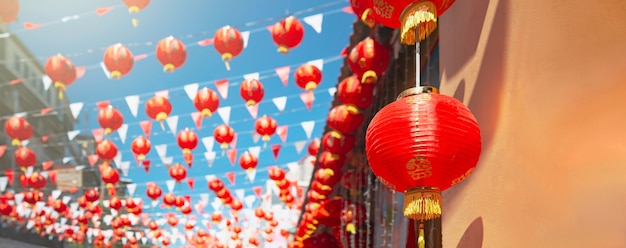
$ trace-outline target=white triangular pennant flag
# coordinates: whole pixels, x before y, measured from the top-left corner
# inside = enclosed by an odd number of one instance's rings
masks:
[[[323,13],[319,13],[321,14],[318,14],[306,17],[303,18],[303,21],[312,27],[317,33],[321,33],[322,31],[323,18],[324,14]]]
[[[286,106],[287,101],[287,97],[285,96],[281,96],[283,97],[277,97],[272,99],[272,101],[275,105],[279,111],[280,112],[284,111],[284,110]]]
[[[245,195],[245,190],[243,189],[238,189],[234,191],[236,192],[235,193],[238,198],[238,199],[243,200]]]
[[[254,143],[256,144],[259,140],[262,137],[255,131],[253,131],[251,135],[252,138]]]
[[[73,157],[64,157],[62,160],[63,164],[66,164],[73,160]]]
[[[130,95],[132,96],[127,96],[126,95],[125,100],[129,109],[131,113],[134,117],[137,117],[139,105],[140,98],[139,95]]]
[[[48,175],[48,171],[43,171],[39,173],[45,178],[48,179],[49,178]]]
[[[337,92],[337,88],[335,87],[331,87],[333,88],[329,88],[328,91],[329,95],[332,97],[334,97],[336,92]]]
[[[216,198],[215,199],[211,204],[211,205],[215,211],[219,211],[220,210],[222,205],[222,201],[220,199]]]
[[[104,63],[105,62],[101,62],[100,65],[103,71],[103,72],[108,79],[111,79],[111,74]]]
[[[128,195],[132,197],[134,194],[136,190],[137,184],[133,183],[129,184],[126,185],[126,186],[128,193]]]
[[[166,157],[167,153],[167,144],[162,144],[160,145],[156,145],[154,146],[158,156],[161,158],[162,158]]]
[[[210,168],[211,167],[212,167],[214,161],[216,157],[216,152],[212,151],[208,152],[205,152],[204,155],[207,162]]]
[[[28,167],[25,172],[26,173],[24,173],[27,178],[31,176],[34,170],[34,167],[30,166],[32,167]]]
[[[246,174],[247,178],[251,181],[249,182],[254,182],[254,181],[256,174],[256,169],[251,169],[253,170],[246,170]]]
[[[128,176],[128,174],[130,167],[130,162],[127,161],[119,163],[119,167],[122,172],[122,173],[124,176]]]
[[[174,116],[170,116],[166,118],[166,121],[170,130],[173,135],[177,135],[177,129],[179,118],[179,116],[175,115]]]
[[[252,208],[255,206],[253,205],[256,199],[256,196],[252,195],[249,196],[247,196],[244,198],[244,202],[247,207],[251,209]]]
[[[241,32],[241,36],[243,40],[244,44],[244,48],[246,48],[247,47],[250,35],[250,31],[243,31],[245,32]]]
[[[243,75],[244,79],[249,80],[254,79],[259,80],[260,76],[260,73],[257,72],[253,73],[245,74],[244,77]]]
[[[316,67],[321,71],[323,71],[324,63],[324,59],[318,59],[314,60],[307,62],[307,64],[312,65]]]
[[[298,170],[299,166],[297,162],[291,162],[287,164],[287,166],[289,169],[289,171],[294,171]]]
[[[218,114],[223,121],[224,123],[228,125],[230,120],[231,107],[229,106],[225,106],[227,107],[222,107],[217,109]]]
[[[307,139],[311,139],[312,133],[314,129],[315,125],[315,121],[304,121],[306,122],[302,122],[301,125],[303,129],[304,130],[307,137]]]
[[[51,78],[47,75],[43,75],[42,78],[42,82],[45,90],[47,91],[49,89],[53,82],[52,82]]]
[[[61,190],[52,190],[51,193],[52,197],[54,200],[58,199],[59,195],[60,196],[62,192]]]
[[[68,132],[67,131],[68,140],[70,141],[74,140],[75,137],[79,134],[80,134],[80,130],[73,130]]]
[[[205,178],[207,182],[209,182],[214,179],[217,178],[216,175],[210,174],[212,175],[206,175]]]
[[[117,131],[118,134],[122,143],[124,144],[127,136],[128,126],[128,124],[122,124]]]
[[[159,202],[158,200],[153,200],[155,201],[151,201],[151,207],[153,208],[157,206],[158,206]]]
[[[0,177],[0,191],[2,191],[2,192],[6,190],[6,187],[8,183],[8,177]]]
[[[70,196],[65,196],[62,198],[62,202],[66,204],[69,204],[70,200],[71,202],[72,197]]]
[[[110,208],[110,201],[108,200],[103,200],[102,202],[104,206],[104,207],[109,208]]]
[[[164,157],[162,158],[161,159],[163,164],[166,165],[171,165],[173,162],[173,157]]]
[[[106,225],[110,225],[113,218],[113,216],[109,215],[105,215],[103,218],[103,220]]]
[[[167,180],[166,183],[168,191],[168,193],[169,193],[173,192],[176,182],[175,180]]]
[[[113,160],[116,166],[119,168],[119,167],[122,162],[122,153],[120,152],[118,152],[114,158]]]
[[[248,147],[248,152],[255,157],[259,157],[261,151],[261,147],[259,146]]]
[[[73,103],[69,105],[71,113],[74,118],[74,119],[78,119],[77,118],[80,113],[82,109],[84,104],[81,102],[76,102],[78,103]]]
[[[193,83],[184,86],[184,89],[188,97],[193,101],[198,91],[199,85],[198,83]]]
[[[207,193],[202,193],[204,194],[200,194],[201,201],[205,202],[203,203],[208,203],[209,201],[209,194]]]
[[[215,140],[213,136],[210,136],[202,138],[202,142],[207,152],[213,151]]]
[[[147,245],[146,244],[148,240],[148,238],[146,237],[141,237],[141,241],[143,245]]]
[[[296,147],[297,154],[300,154],[301,153],[303,149],[306,144],[306,141],[299,141],[294,143],[295,149]]]

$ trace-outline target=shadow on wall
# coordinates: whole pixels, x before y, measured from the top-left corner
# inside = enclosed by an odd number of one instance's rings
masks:
[[[482,248],[483,241],[484,229],[482,217],[478,217],[468,226],[460,240],[456,248]]]

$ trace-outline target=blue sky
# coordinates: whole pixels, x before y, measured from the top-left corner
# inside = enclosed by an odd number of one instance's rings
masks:
[[[173,157],[175,162],[184,163],[181,150],[177,147],[175,137],[166,126],[164,131],[154,122],[151,137],[153,148],[148,157],[153,162],[149,175],[134,162],[130,148],[133,138],[142,134],[139,122],[147,119],[143,103],[157,91],[169,89],[174,115],[179,116],[178,129],[196,128],[189,114],[195,111],[183,88],[186,84],[197,83],[215,90],[214,80],[228,78],[230,82],[228,99],[221,99],[221,107],[232,106],[231,125],[239,134],[237,146],[239,154],[253,146],[263,146],[262,140],[255,144],[251,138],[254,122],[237,91],[244,75],[258,72],[266,90],[265,98],[259,106],[259,115],[272,115],[280,125],[289,125],[288,137],[277,161],[273,157],[269,145],[283,143],[276,135],[261,152],[256,180],[250,184],[237,163],[233,167],[216,145],[217,158],[210,169],[203,156],[205,149],[200,143],[194,153],[195,159],[193,168],[188,170],[188,176],[196,178],[196,189],[191,192],[186,184],[177,185],[174,194],[190,195],[197,201],[199,194],[208,192],[204,175],[214,174],[226,181],[224,173],[237,172],[237,184],[233,186],[228,184],[231,190],[246,189],[246,195],[251,195],[253,186],[266,184],[267,174],[262,168],[272,165],[283,165],[301,159],[306,153],[306,148],[298,155],[293,142],[308,140],[299,123],[306,121],[316,121],[313,138],[321,136],[332,98],[327,89],[335,86],[342,59],[338,56],[348,42],[354,16],[340,11],[350,4],[346,1],[326,0],[304,1],[270,0],[264,1],[170,0],[152,1],[146,9],[135,15],[139,24],[136,28],[131,25],[131,16],[119,0],[78,1],[74,0],[34,1],[23,0],[18,21],[9,26],[43,63],[47,57],[59,53],[67,55],[76,65],[87,67],[86,74],[67,89],[67,96],[74,102],[83,102],[85,105],[75,129],[98,128],[96,102],[107,100],[122,112],[129,127],[125,145],[116,134],[107,137],[115,141],[122,154],[122,161],[132,161],[128,177],[138,184],[135,196],[145,197],[145,182],[156,182],[167,192],[165,181],[171,179],[154,150],[155,145],[168,144],[167,156]],[[324,13],[322,33],[318,33],[310,26],[304,23],[305,35],[301,45],[286,55],[279,54],[266,27],[291,14],[299,18]],[[196,42],[213,37],[215,30],[226,25],[230,25],[242,31],[250,31],[248,46],[231,63],[232,70],[227,72],[219,55],[212,46],[198,46]],[[126,44],[135,55],[148,54],[148,58],[136,62],[132,71],[120,80],[109,80],[99,66],[105,48],[116,43]],[[323,81],[316,92],[312,111],[308,111],[298,95],[303,92],[293,81],[293,72],[299,65],[315,59],[326,59],[323,69]],[[188,55],[186,63],[173,74],[164,73],[154,54],[157,41],[170,35],[178,37],[187,45]],[[222,119],[215,115],[211,119],[205,120],[201,130],[197,131],[200,137],[211,136],[215,126],[222,124]],[[132,117],[124,98],[130,95],[140,95],[141,102],[138,117]],[[285,88],[273,71],[276,67],[291,66],[289,84]],[[279,113],[271,98],[288,96],[287,107],[283,113]],[[109,6],[116,7],[104,16],[95,15],[95,9]],[[45,24],[38,29],[24,30],[22,22]],[[81,18],[64,22],[61,18],[78,14]]]

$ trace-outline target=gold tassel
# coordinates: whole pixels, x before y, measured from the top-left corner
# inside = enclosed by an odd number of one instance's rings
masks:
[[[413,45],[417,42],[423,40],[437,28],[437,18],[436,7],[431,1],[423,1],[409,6],[404,12],[401,17],[401,42],[406,45]],[[417,32],[418,37],[415,37]]]
[[[442,213],[442,199],[438,188],[416,188],[415,189],[411,189],[405,192],[404,203],[404,214],[407,218],[417,220],[429,220],[440,217]]]
[[[424,225],[423,221],[420,221],[419,229],[418,246],[420,248],[425,248],[425,238]]]

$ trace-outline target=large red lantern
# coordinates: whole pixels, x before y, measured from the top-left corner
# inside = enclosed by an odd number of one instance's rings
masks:
[[[354,74],[361,79],[361,83],[375,83],[378,79],[387,69],[390,56],[390,51],[387,47],[371,37],[368,37],[356,45],[350,52],[348,59],[348,64]]]
[[[14,156],[16,164],[23,170],[24,170],[28,167],[32,167],[36,164],[37,160],[36,154],[30,149],[26,147],[20,147],[14,152]]]
[[[298,68],[294,74],[294,79],[296,84],[301,88],[310,91],[315,90],[322,80],[322,73],[320,69],[314,65],[308,64],[303,64]]]
[[[107,135],[115,131],[121,127],[124,121],[122,114],[116,109],[110,105],[108,107],[100,109],[97,118],[98,122],[103,129],[104,127],[104,131]]]
[[[355,144],[355,140],[354,136],[350,135],[345,135],[340,132],[334,130],[329,132],[328,132],[323,136],[322,141],[323,146],[325,151],[335,154],[345,155],[353,149]]]
[[[330,128],[337,130],[343,133],[352,133],[356,131],[361,125],[363,121],[363,117],[357,108],[351,105],[342,104],[332,108],[329,113],[327,123]]]
[[[187,51],[184,44],[178,39],[170,36],[161,40],[157,45],[156,52],[156,56],[160,63],[164,66],[163,69],[166,72],[173,72],[184,64],[186,60],[187,56]]]
[[[47,60],[44,68],[45,72],[54,84],[54,87],[59,91],[58,95],[59,99],[63,99],[63,93],[66,89],[66,87],[72,84],[76,79],[76,69],[73,63],[68,59],[61,54],[52,56]]]
[[[341,103],[353,105],[361,109],[365,109],[371,105],[373,98],[374,84],[362,84],[358,78],[354,75],[343,79],[339,84],[337,88],[337,97]]]
[[[278,52],[280,53],[287,54],[289,50],[294,48],[298,46],[301,42],[303,38],[304,34],[304,29],[302,24],[295,16],[290,16],[278,22],[273,26],[271,32],[273,41],[278,47]]]
[[[258,163],[258,158],[250,153],[248,152],[244,152],[246,153],[242,154],[239,160],[239,165],[240,163],[241,168],[247,171],[251,171],[255,169],[257,167]]]
[[[147,115],[152,119],[158,121],[164,130],[164,126],[163,121],[170,115],[172,110],[172,106],[170,102],[166,97],[160,96],[154,96],[148,100],[145,107]]]
[[[186,178],[187,174],[187,170],[183,166],[179,164],[175,164],[169,168],[169,173],[172,179],[177,180],[175,181],[179,183]]]
[[[376,20],[387,27],[394,28],[401,28],[401,43],[409,45],[413,45],[416,41],[420,41],[424,39],[436,29],[437,25],[437,18],[441,15],[453,4],[455,0],[396,0],[392,1],[376,0],[373,5],[373,15]]]
[[[137,13],[144,9],[149,5],[150,1],[151,0],[123,0],[124,4],[128,7],[130,13]]]
[[[352,9],[356,16],[360,18],[361,21],[371,28],[376,24],[376,22],[373,15],[373,9],[372,11],[373,1],[371,0],[350,0],[351,6]]]
[[[194,105],[197,110],[201,112],[202,116],[207,117],[211,117],[212,114],[216,112],[219,106],[220,102],[219,98],[216,92],[212,90],[207,88],[203,88],[197,92],[193,100]]]
[[[246,103],[246,105],[251,106],[255,105],[261,102],[264,96],[264,89],[263,85],[259,80],[255,79],[245,79],[240,86],[240,94],[243,99]]]
[[[39,190],[45,187],[46,185],[46,178],[38,172],[34,172],[28,178],[27,182],[30,187],[36,190]]]
[[[134,57],[131,51],[127,47],[123,45],[118,43],[111,46],[106,49],[104,55],[103,62],[106,68],[110,73],[110,77],[113,79],[118,79],[127,74],[132,70],[134,63]]]
[[[334,171],[334,170],[327,168],[321,168],[316,171],[315,175],[315,179],[316,181],[322,183],[320,184],[331,186],[331,187],[338,183],[341,179],[341,174]]]
[[[180,131],[177,137],[177,142],[179,146],[183,151],[185,163],[190,167],[192,166],[193,156],[191,152],[197,147],[198,143],[198,138],[197,134],[189,129],[185,129],[181,131]]]
[[[10,23],[16,20],[18,16],[20,7],[19,5],[19,1],[17,0],[2,0],[4,1],[0,1],[0,6],[1,4],[2,8],[0,8],[0,24]]]
[[[219,143],[222,149],[227,149],[229,145],[234,139],[235,135],[235,131],[229,126],[225,124],[220,124],[222,125],[217,126],[214,131],[214,135],[215,141]]]
[[[32,127],[28,121],[22,117],[13,117],[9,118],[5,123],[4,129],[6,134],[12,139],[12,146],[20,146],[22,141],[29,140],[32,135],[33,131]]]
[[[114,159],[118,152],[118,150],[116,146],[112,141],[108,140],[102,140],[96,147],[96,153],[100,159],[106,162],[107,163],[112,160]]]
[[[366,135],[366,150],[369,163],[373,172],[381,182],[391,189],[405,194],[405,216],[414,219],[425,220],[439,217],[441,213],[441,192],[462,181],[471,174],[477,163],[481,150],[481,139],[479,126],[475,118],[467,107],[453,97],[437,94],[436,88],[422,87],[419,89],[413,88],[402,93],[399,99],[380,110],[369,124]]]
[[[276,132],[277,126],[277,122],[272,118],[266,115],[263,116],[256,120],[255,125],[255,129],[257,134],[261,135],[262,139],[262,140],[266,142],[270,140],[271,136],[275,134]]]
[[[140,137],[135,138],[132,143],[131,145],[131,149],[133,153],[137,158],[137,159],[141,161],[144,160],[146,155],[150,152],[151,148],[151,143],[148,139],[143,136],[138,136]]]
[[[227,70],[230,70],[230,66],[229,62],[235,57],[239,55],[243,51],[244,45],[244,41],[242,36],[240,32],[236,29],[230,26],[224,26],[216,31],[214,38],[214,48],[220,53],[225,64]]]

